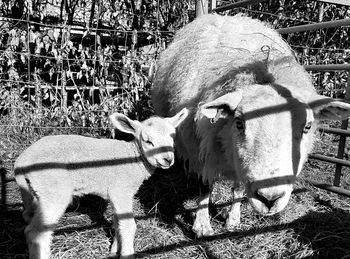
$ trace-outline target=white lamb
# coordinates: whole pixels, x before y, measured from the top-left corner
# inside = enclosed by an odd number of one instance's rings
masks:
[[[134,258],[134,249],[133,244],[136,227],[132,211],[132,200],[143,181],[151,175],[155,168],[169,168],[174,162],[174,144],[175,130],[189,114],[185,108],[174,116],[168,118],[152,117],[142,122],[132,120],[121,114],[115,113],[110,116],[110,120],[114,127],[125,133],[132,134],[135,138],[135,142],[128,142],[110,139],[98,139],[74,135],[61,135],[44,137],[32,145],[21,154],[15,163],[15,170],[16,180],[20,188],[24,205],[23,216],[28,225],[25,229],[25,233],[29,249],[29,258],[34,259],[50,258],[50,247],[53,230],[74,196],[81,196],[87,194],[95,194],[111,201],[114,211],[113,226],[116,232],[111,248],[111,254],[120,253],[120,258]]]

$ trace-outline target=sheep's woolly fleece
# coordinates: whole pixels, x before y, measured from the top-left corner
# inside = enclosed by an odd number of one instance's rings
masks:
[[[213,148],[206,139],[210,139],[216,134],[219,127],[212,127],[203,122],[196,125],[192,123],[200,119],[198,107],[223,95],[240,89],[245,90],[247,85],[275,83],[285,87],[285,93],[290,92],[296,97],[306,102],[316,94],[308,74],[296,61],[292,50],[276,31],[259,21],[240,15],[232,17],[225,17],[217,15],[208,15],[197,19],[178,32],[175,37],[172,44],[163,52],[159,61],[152,91],[152,98],[156,113],[162,116],[174,114],[183,107],[187,107],[192,111],[191,115],[179,129],[177,141],[177,151],[180,156],[189,162],[189,171],[202,172],[203,177],[212,180],[222,171],[220,165],[207,163],[203,171],[203,164],[209,153],[214,153]],[[202,159],[197,158],[199,153]]]

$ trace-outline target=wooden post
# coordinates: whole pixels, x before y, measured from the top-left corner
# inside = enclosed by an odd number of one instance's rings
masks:
[[[318,22],[322,22],[323,21],[324,11],[324,5],[323,3],[319,3],[319,9],[318,7],[319,15]]]
[[[138,41],[138,35],[137,30],[133,30],[131,38],[132,41],[131,46],[131,50],[132,60],[133,62],[136,57],[136,49]]]
[[[33,74],[34,80],[35,92],[35,96],[36,112],[37,118],[40,123],[42,116],[42,91],[40,81],[38,78],[37,70],[35,67],[35,70]]]
[[[344,153],[346,142],[346,135],[341,135],[339,141],[338,151],[337,156],[338,159],[343,159],[344,157]],[[334,177],[334,183],[332,183],[336,186],[340,186],[341,177],[342,175],[342,165],[338,164],[336,164],[335,176]],[[345,100],[350,100],[350,70],[348,70],[348,78],[346,91]],[[341,129],[347,130],[348,126],[348,119],[344,120],[343,120],[341,125]]]
[[[67,110],[68,102],[67,98],[66,83],[67,79],[66,78],[66,72],[63,68],[63,66],[61,66],[61,84],[61,90],[62,100],[61,107],[64,108],[65,113]]]
[[[199,17],[203,15],[208,14],[208,0],[196,0],[196,17]]]

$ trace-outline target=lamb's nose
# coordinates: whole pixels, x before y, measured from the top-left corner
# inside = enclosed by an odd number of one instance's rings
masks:
[[[285,195],[285,192],[277,193],[271,193],[267,192],[262,189],[258,189],[255,193],[256,198],[262,202],[269,210],[274,206],[277,200],[278,200]]]
[[[164,164],[170,167],[173,163],[174,161],[173,157],[172,157],[168,156],[170,157],[166,157],[162,160],[164,160]]]

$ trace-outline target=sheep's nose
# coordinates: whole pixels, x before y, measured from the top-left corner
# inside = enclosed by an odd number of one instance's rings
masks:
[[[262,202],[269,210],[274,206],[277,200],[278,200],[285,195],[285,192],[276,193],[265,191],[263,190],[265,189],[258,189],[255,193],[256,198]]]

